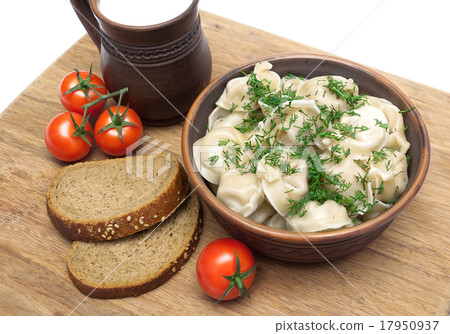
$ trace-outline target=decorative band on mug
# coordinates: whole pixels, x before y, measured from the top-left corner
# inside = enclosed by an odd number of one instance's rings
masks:
[[[169,60],[176,57],[192,46],[199,34],[200,30],[200,20],[198,19],[191,29],[191,30],[179,38],[169,43],[154,47],[142,47],[138,48],[134,47],[126,46],[102,35],[101,40],[102,44],[106,51],[120,59],[125,59],[134,63],[155,63]]]

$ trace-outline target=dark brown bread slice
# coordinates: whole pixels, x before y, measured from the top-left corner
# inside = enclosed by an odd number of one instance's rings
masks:
[[[77,288],[84,294],[90,297],[108,299],[136,296],[149,291],[161,285],[165,282],[183,267],[195,249],[201,232],[201,207],[197,196],[194,192],[167,220],[145,231],[118,240],[102,242],[74,242],[67,255],[67,266],[70,277]]]
[[[85,241],[101,241],[117,239],[144,230],[165,219],[180,205],[186,196],[189,184],[185,170],[175,157],[169,153],[165,152],[156,156],[145,156],[121,158],[90,162],[79,163],[62,168],[55,176],[49,186],[47,194],[47,212],[55,228],[69,239]]]

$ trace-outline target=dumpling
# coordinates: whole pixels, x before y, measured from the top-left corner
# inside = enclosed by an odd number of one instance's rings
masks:
[[[284,159],[289,163],[292,169],[296,169],[296,172],[289,175],[285,173],[283,173],[279,166],[272,166],[267,164],[264,157],[259,161],[256,174],[261,180],[264,193],[267,199],[278,213],[284,217],[289,212],[290,204],[289,200],[299,200],[305,196],[308,190],[308,185],[307,174],[308,174],[306,161],[303,159],[290,159],[287,155]]]
[[[214,124],[219,121],[223,121],[226,117],[230,115],[230,114],[229,110],[224,109],[220,107],[216,107],[211,113],[208,117],[208,119],[207,132],[211,131],[214,127]]]
[[[370,184],[367,184],[366,173],[361,167],[356,164],[352,158],[346,158],[337,164],[331,162],[327,162],[323,164],[324,171],[331,176],[337,175],[337,177],[341,185],[327,185],[326,187],[332,190],[336,190],[345,197],[350,198],[359,198],[355,203],[355,207],[359,210],[353,213],[355,217],[358,215],[362,215],[369,210],[373,202],[372,191]]]
[[[246,77],[240,77],[232,79],[228,82],[224,91],[216,103],[217,106],[222,108],[226,110],[230,110],[245,111],[244,106],[250,102],[250,96],[246,93],[248,93],[248,88],[247,84],[248,78]]]
[[[333,80],[338,81],[344,86],[345,91],[354,96],[358,96],[359,92],[358,86],[354,83],[353,79],[349,79],[339,76],[321,76],[310,79],[298,87],[297,92],[297,96],[302,96],[306,99],[316,101],[317,105],[320,106],[324,105],[329,108],[333,108],[337,110],[348,110],[349,106],[347,102],[338,96],[327,87],[330,83],[329,78]]]
[[[210,131],[216,128],[221,127],[234,127],[242,122],[242,120],[248,116],[248,112],[244,111],[238,111],[234,110],[231,114],[230,111],[217,106],[213,111],[208,118],[208,130]]]
[[[245,110],[244,106],[250,103],[253,110],[257,105],[257,101],[250,102],[249,86],[248,83],[249,77],[245,76],[232,79],[228,82],[224,91],[216,103],[217,106],[227,110],[243,111]],[[271,91],[275,91],[280,89],[280,84],[281,80],[279,75],[275,72],[269,70],[274,66],[266,61],[255,65],[253,73],[255,74],[257,80],[262,81],[265,85],[269,85]]]
[[[262,81],[265,85],[269,84],[270,89],[273,93],[273,91],[278,91],[280,88],[281,79],[279,75],[275,72],[273,71],[269,71],[271,70],[273,66],[270,62],[264,61],[256,64],[253,72],[255,73],[256,77],[259,81]]]
[[[221,201],[229,208],[235,212],[245,217],[248,217],[253,214],[264,201],[264,195],[260,180],[252,173],[248,173],[242,174],[238,172],[229,172],[229,171],[222,174],[216,196]]]
[[[287,222],[286,218],[282,216],[277,213],[275,213],[275,214],[266,220],[263,224],[269,227],[285,230],[287,230]]]
[[[399,132],[395,132],[391,134],[388,137],[385,147],[391,148],[404,154],[408,151],[410,147],[410,143],[407,141],[406,137],[402,136]]]
[[[375,201],[375,202],[370,212],[366,213],[363,217],[363,220],[366,221],[374,218],[378,216],[383,213],[391,207],[392,207],[392,204],[388,204],[380,201]]]
[[[354,137],[348,135],[340,142],[344,150],[350,150],[350,154],[354,160],[363,160],[368,159],[372,151],[378,151],[385,146],[388,139],[388,122],[385,115],[379,109],[372,106],[363,106],[355,110],[360,115],[351,115],[345,114],[341,117],[340,124],[347,126],[351,126],[355,132]],[[329,150],[332,145],[338,143],[335,139],[329,147]]]
[[[193,158],[197,171],[209,182],[215,184],[219,184],[221,175],[228,167],[228,166],[224,159],[224,151],[229,149],[232,145],[243,143],[247,137],[233,127],[220,127],[212,130],[203,137],[196,141],[193,146]],[[235,166],[230,166],[231,168],[235,168]]]
[[[404,129],[404,122],[403,117],[398,107],[394,105],[389,101],[384,99],[368,96],[367,99],[367,103],[377,108],[383,112],[387,119],[388,125],[389,123],[388,130],[389,135],[385,146],[401,152],[406,154],[411,144],[407,141]]]
[[[297,76],[291,75],[287,76],[284,76],[281,80],[280,84],[282,89],[284,90],[297,91],[298,88],[306,82],[307,81],[303,78]]]
[[[297,137],[300,129],[304,127],[305,123],[309,123],[310,129],[309,131],[312,135],[316,130],[316,125],[313,119],[319,115],[320,111],[314,101],[310,100],[293,100],[292,102],[286,103],[286,107],[282,108],[282,112],[286,114],[285,118],[281,125],[278,135],[278,141],[285,145],[299,145]]]
[[[208,132],[213,129],[213,125],[218,121],[225,119],[226,117],[230,115],[230,114],[229,110],[224,109],[220,107],[216,107],[211,113],[208,117],[208,119],[207,132]]]
[[[397,133],[402,137],[406,139],[404,132],[404,124],[403,117],[398,107],[394,105],[389,101],[384,99],[368,96],[366,99],[367,103],[381,110],[385,115],[387,119],[389,126],[389,134]]]
[[[263,202],[254,213],[248,216],[247,218],[258,223],[263,224],[268,219],[273,216],[276,212],[273,208],[271,204],[265,200]]]
[[[383,149],[384,158],[379,158],[374,162],[373,158],[371,159],[369,172],[368,173],[368,177],[371,181],[374,197],[376,200],[384,202],[389,202],[403,194],[408,182],[407,166],[408,167],[406,155],[398,151]]]
[[[321,205],[315,201],[308,202],[305,206],[306,212],[302,217],[296,216],[287,218],[287,226],[289,230],[300,232],[314,232],[339,229],[340,228],[353,226],[352,221],[348,215],[346,209],[342,206],[331,200],[327,200]]]

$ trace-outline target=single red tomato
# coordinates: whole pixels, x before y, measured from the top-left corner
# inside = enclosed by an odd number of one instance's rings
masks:
[[[69,112],[65,112],[55,116],[47,125],[45,133],[45,143],[49,152],[56,158],[63,161],[70,162],[80,160],[88,154],[91,148],[93,135],[91,126],[84,117],[79,114],[72,114]]]
[[[141,119],[135,111],[127,106],[121,106],[118,109],[117,106],[108,107],[98,118],[95,125],[94,131],[96,143],[101,150],[107,154],[113,156],[123,156],[127,154],[127,148],[128,148],[137,141],[140,140],[143,134],[143,127]]]
[[[211,297],[219,301],[235,299],[243,294],[249,296],[247,289],[252,285],[256,272],[256,263],[253,255],[249,248],[243,243],[235,239],[229,238],[222,238],[212,242],[205,247],[199,256],[196,268],[198,282],[203,290]]]
[[[98,99],[99,97],[98,93],[102,95],[107,94],[107,89],[103,80],[95,74],[92,74],[92,65],[89,72],[75,70],[67,74],[61,81],[59,87],[59,96],[62,103],[67,110],[73,112],[83,115],[84,111],[83,106]],[[87,114],[94,116],[103,110],[105,106],[105,101],[100,101],[87,109]]]

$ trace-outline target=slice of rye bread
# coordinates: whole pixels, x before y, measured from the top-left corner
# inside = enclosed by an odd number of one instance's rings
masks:
[[[137,296],[153,289],[163,284],[182,268],[195,249],[201,232],[201,208],[197,195],[193,192],[168,220],[156,225],[148,230],[117,240],[102,242],[87,242],[75,241],[67,255],[67,266],[69,275],[75,286],[84,294],[90,297],[107,299]]]
[[[62,168],[55,176],[50,183],[47,194],[47,212],[53,224],[62,235],[71,240],[92,241],[101,241],[117,239],[146,229],[170,216],[182,202],[187,194],[189,183],[184,168],[172,154],[165,152],[155,156],[138,156],[79,163]]]

